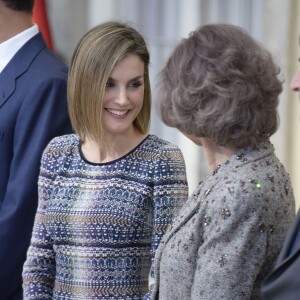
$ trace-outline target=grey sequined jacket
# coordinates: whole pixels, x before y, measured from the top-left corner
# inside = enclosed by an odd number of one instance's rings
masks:
[[[157,274],[155,283],[153,287],[151,299],[172,300],[211,300],[260,299],[260,289],[262,282],[273,267],[295,212],[294,199],[290,179],[284,168],[275,155],[273,145],[269,142],[264,142],[254,150],[247,148],[239,151],[234,155],[214,173],[203,180],[180,212],[172,227],[165,236],[157,252],[155,269]]]

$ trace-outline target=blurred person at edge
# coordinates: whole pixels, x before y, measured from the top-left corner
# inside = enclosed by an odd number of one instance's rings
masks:
[[[115,22],[106,22],[95,27],[85,34],[76,47],[71,62],[68,83],[68,102],[70,117],[76,134],[67,135],[53,139],[43,153],[39,183],[39,203],[31,241],[23,271],[24,289],[24,299],[146,299],[150,283],[154,281],[155,274],[151,269],[157,247],[168,226],[188,195],[185,166],[182,154],[177,146],[148,133],[151,109],[151,94],[149,76],[149,53],[144,38],[133,28],[126,24]]]
[[[271,273],[263,284],[262,291],[263,299],[268,300],[300,300],[300,279],[299,275],[300,271],[300,209],[298,212],[289,230],[277,261],[275,268]],[[300,70],[294,75],[290,84],[290,88],[295,91],[300,92]]]
[[[38,189],[37,185],[40,162],[42,153],[49,141],[56,136],[72,132],[67,110],[67,66],[58,59],[48,48],[37,26],[32,21],[33,0],[0,0],[0,158],[0,300],[22,299],[22,269],[29,244],[38,201]]]
[[[196,144],[203,148],[211,173],[202,181],[179,213],[171,228],[165,235],[157,252],[155,263],[156,278],[151,299],[177,300],[261,299],[260,292],[262,282],[274,266],[285,236],[295,214],[295,206],[293,192],[289,176],[281,162],[277,158],[269,138],[278,129],[278,99],[282,89],[282,82],[278,79],[279,69],[273,60],[270,53],[260,45],[245,31],[237,26],[226,24],[209,24],[195,30],[176,47],[160,74],[158,100],[158,109],[161,117],[166,125],[177,128]]]

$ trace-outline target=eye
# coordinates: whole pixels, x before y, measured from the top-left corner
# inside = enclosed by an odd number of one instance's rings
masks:
[[[111,88],[115,86],[115,84],[112,80],[108,80],[106,84],[106,88]]]
[[[140,87],[142,84],[143,83],[139,80],[135,80],[129,83],[129,87],[136,88]]]

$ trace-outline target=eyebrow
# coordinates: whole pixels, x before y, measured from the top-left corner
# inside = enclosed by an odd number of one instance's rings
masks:
[[[141,79],[143,78],[143,75],[139,75],[135,77],[127,81],[129,82]],[[108,80],[114,81],[118,81],[112,77],[109,77]]]

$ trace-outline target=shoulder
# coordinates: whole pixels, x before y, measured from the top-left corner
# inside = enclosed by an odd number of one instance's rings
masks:
[[[59,136],[52,139],[47,146],[44,151],[43,155],[43,159],[52,160],[62,159],[65,157],[73,155],[79,152],[79,146],[80,142],[79,137],[75,134],[69,134],[67,135]]]
[[[68,69],[67,65],[55,54],[51,52],[48,48],[44,48],[37,56],[34,62],[34,65],[39,71],[42,76],[49,77],[64,79],[64,80],[67,79]],[[46,69],[43,68],[46,67]]]
[[[293,203],[294,201],[290,178],[285,169],[274,153],[269,153],[268,155],[259,157],[258,159],[250,161],[246,161],[237,167],[225,169],[215,176],[212,183],[212,193],[215,199],[220,199],[216,202],[221,206],[229,208],[233,211],[237,212],[246,213],[250,211],[258,214],[270,215],[274,219],[274,211],[280,212],[292,210]],[[268,209],[272,204],[272,210]]]
[[[40,186],[46,183],[48,186],[49,180],[52,181],[59,175],[66,172],[69,168],[72,162],[76,161],[78,157],[78,153],[79,139],[75,134],[70,134],[56,137],[49,142],[42,155],[40,168],[39,181]]]
[[[52,139],[49,143],[47,147],[49,149],[54,149],[58,150],[58,149],[63,151],[63,152],[69,149],[71,149],[75,147],[78,147],[80,143],[79,136],[75,134],[65,134],[67,135],[58,136]]]
[[[40,81],[53,80],[60,81],[66,83],[68,74],[68,67],[53,53],[49,49],[45,48],[40,52],[32,62],[30,67],[32,74],[32,76],[36,76]]]
[[[154,135],[149,135],[148,137],[143,144],[141,148],[142,149],[152,154],[153,159],[169,159],[174,160],[178,159],[182,160],[183,156],[181,151],[178,146],[171,143]]]
[[[41,82],[48,78],[55,79],[60,79],[66,81],[68,73],[68,68],[61,58],[59,57],[46,46],[45,42],[40,33],[39,33],[27,42],[17,53],[12,61],[18,66],[19,72],[23,72],[21,78],[27,75],[34,79],[31,80]]]

